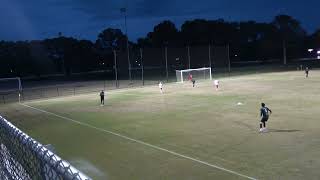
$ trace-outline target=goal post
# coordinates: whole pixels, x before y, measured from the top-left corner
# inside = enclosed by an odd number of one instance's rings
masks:
[[[205,68],[190,69],[180,70],[176,70],[176,74],[177,82],[181,82],[182,83],[186,81],[188,81],[189,76],[192,75],[192,78],[198,80],[203,80],[208,79],[212,80],[212,69],[208,67],[203,67]]]

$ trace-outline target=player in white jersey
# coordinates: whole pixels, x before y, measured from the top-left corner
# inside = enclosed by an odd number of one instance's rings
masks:
[[[161,81],[159,83],[159,88],[161,93],[163,93],[163,85]]]
[[[217,91],[219,88],[219,80],[214,80],[214,85]]]

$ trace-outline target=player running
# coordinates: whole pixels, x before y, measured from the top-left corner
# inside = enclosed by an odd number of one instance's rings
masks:
[[[216,89],[217,92],[219,88],[219,80],[214,80],[214,85]]]
[[[309,72],[309,68],[307,66],[305,70],[306,78],[308,78]]]
[[[271,115],[272,111],[269,108],[265,106],[265,103],[261,103],[261,107],[262,106],[260,110],[261,121],[260,124],[260,128],[259,132],[267,132],[266,125],[267,120],[268,122],[269,116],[269,111]]]
[[[100,92],[100,100],[101,106],[104,106],[104,98],[105,94],[103,90]]]
[[[159,88],[161,93],[163,93],[163,85],[161,81],[159,83]]]

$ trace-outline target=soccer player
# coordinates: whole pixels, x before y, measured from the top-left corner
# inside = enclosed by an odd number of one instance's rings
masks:
[[[193,87],[195,87],[195,83],[196,83],[195,79],[190,80],[192,81]]]
[[[269,111],[271,115],[272,111],[269,108],[265,106],[265,103],[261,103],[261,107],[262,106],[260,110],[261,121],[260,122],[260,128],[259,132],[265,132],[267,131],[266,126],[266,122],[268,121],[269,117]]]
[[[305,70],[306,78],[308,78],[309,70],[309,68],[307,66]]]
[[[192,81],[193,79],[193,78],[192,74],[189,74],[188,79],[188,81]]]
[[[219,88],[219,80],[214,80],[214,85],[216,89],[217,92]]]
[[[104,106],[104,96],[105,94],[103,90],[100,92],[100,100],[101,106]]]
[[[161,93],[163,93],[163,85],[161,81],[159,83],[159,88]]]

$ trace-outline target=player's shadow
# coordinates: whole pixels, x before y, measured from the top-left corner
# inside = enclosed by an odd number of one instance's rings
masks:
[[[294,129],[293,130],[287,129],[268,129],[268,132],[279,132],[279,133],[283,132],[283,133],[298,132],[302,130],[298,130]]]

